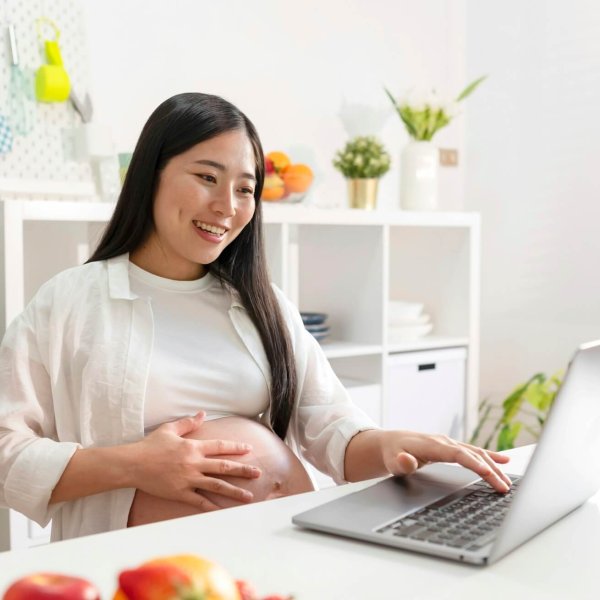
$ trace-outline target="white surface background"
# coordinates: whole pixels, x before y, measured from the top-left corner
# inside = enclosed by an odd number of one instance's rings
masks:
[[[343,100],[390,108],[390,115],[380,135],[392,157],[392,170],[380,181],[380,207],[397,208],[399,191],[399,154],[408,137],[383,90],[384,84],[397,95],[412,86],[431,86],[455,96],[464,86],[464,0],[429,0],[425,2],[373,0],[305,0],[295,3],[266,0],[216,2],[209,0],[128,0],[104,0],[100,2],[86,1],[85,6],[92,88],[97,118],[111,124],[119,151],[131,150],[147,117],[158,104],[175,93],[197,91],[218,94],[238,105],[257,126],[265,150],[288,150],[294,162],[308,162],[315,167],[317,179],[313,200],[320,205],[336,205],[346,202],[345,180],[330,164],[335,153],[348,139],[338,115]],[[462,168],[444,168],[441,177],[441,206],[447,210],[463,207]],[[462,120],[458,120],[439,135],[441,146],[462,147]]]
[[[504,396],[520,381],[539,371],[551,372],[566,365],[577,343],[600,337],[600,279],[597,274],[600,257],[600,214],[598,166],[600,127],[597,111],[600,99],[600,5],[590,0],[567,3],[560,0],[508,1],[501,4],[487,0],[467,3],[467,77],[483,72],[491,76],[469,102],[466,140],[469,163],[465,179],[467,208],[482,212],[482,284],[481,395]]]

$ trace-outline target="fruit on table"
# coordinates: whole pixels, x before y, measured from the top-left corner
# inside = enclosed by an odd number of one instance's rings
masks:
[[[265,160],[265,177],[261,199],[268,201],[273,201],[278,200],[283,197],[285,190],[284,183],[275,170],[275,163],[270,158],[266,157]]]
[[[278,174],[280,172],[291,163],[290,159],[286,153],[279,151],[274,151],[270,152],[266,155],[266,159],[272,162],[275,170]]]
[[[236,583],[222,567],[210,561],[195,555],[174,555],[155,559],[144,563],[139,568],[123,571],[119,576],[119,587],[112,600],[241,600]]]
[[[314,178],[312,170],[308,165],[300,163],[294,165],[285,153],[279,151],[275,151],[267,154],[265,158],[265,179],[261,199],[269,201],[274,201],[294,195],[300,195],[305,193],[310,186]],[[296,197],[295,200],[302,199]]]
[[[236,583],[240,597],[240,600],[257,600],[258,596],[255,588],[252,584],[247,581],[243,580],[236,580]]]
[[[163,600],[169,598],[181,598],[203,600],[205,596],[203,590],[196,590],[193,585],[192,578],[182,569],[173,565],[166,564],[164,565],[147,565],[135,569],[124,571],[119,575],[119,586],[123,597],[129,600]]]
[[[82,578],[56,573],[35,573],[22,578],[12,583],[3,596],[3,600],[100,600],[99,590],[90,582]]]
[[[294,600],[292,596],[285,596],[277,594],[259,598],[255,589],[253,585],[248,582],[244,580],[237,580],[236,582],[240,595],[240,600]]]
[[[313,172],[306,164],[290,164],[283,169],[281,173],[285,187],[286,194],[297,192],[305,192],[313,181]]]
[[[261,198],[263,200],[270,201],[279,200],[284,196],[285,190],[284,182],[276,173],[265,176]]]

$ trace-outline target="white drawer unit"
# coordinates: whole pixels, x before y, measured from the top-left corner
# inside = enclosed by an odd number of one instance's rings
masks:
[[[457,439],[463,439],[465,412],[465,367],[467,355],[466,347],[441,349],[432,351],[406,352],[389,355],[387,359],[387,400],[385,404],[384,427],[392,429],[406,429],[431,433],[445,434]]]

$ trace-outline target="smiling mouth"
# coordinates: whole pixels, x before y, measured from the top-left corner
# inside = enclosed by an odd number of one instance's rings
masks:
[[[212,225],[199,221],[193,221],[194,226],[199,229],[213,235],[218,237],[222,237],[228,230],[224,228]]]

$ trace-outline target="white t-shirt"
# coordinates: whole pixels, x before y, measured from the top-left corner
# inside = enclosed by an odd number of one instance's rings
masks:
[[[140,296],[150,298],[154,317],[154,343],[150,362],[144,409],[144,428],[146,433],[163,423],[194,414],[200,410],[206,411],[208,420],[233,414],[255,419],[269,407],[269,390],[264,376],[256,361],[248,352],[234,328],[228,313],[231,303],[230,297],[210,272],[198,280],[188,281],[171,280],[152,274],[129,262],[130,283],[132,291]]]

